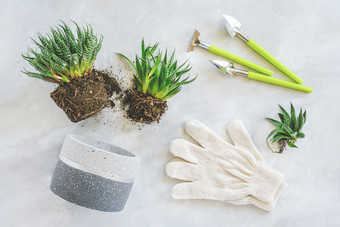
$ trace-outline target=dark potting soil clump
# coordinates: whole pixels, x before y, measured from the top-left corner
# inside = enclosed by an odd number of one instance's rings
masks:
[[[134,121],[143,123],[150,124],[154,122],[159,122],[161,117],[167,109],[167,102],[153,97],[149,95],[146,95],[133,89],[129,89],[124,92],[125,94],[122,101],[123,107],[126,112],[126,116],[130,119]]]
[[[99,71],[94,69],[91,73],[78,78],[74,79],[69,83],[60,84],[58,88],[51,93],[50,95],[53,100],[60,108],[64,110],[69,119],[73,122],[78,122],[87,118],[97,113],[105,107],[114,107],[114,102],[108,99],[113,95],[114,91],[118,94],[121,90],[119,85],[116,79],[108,75],[108,72]]]

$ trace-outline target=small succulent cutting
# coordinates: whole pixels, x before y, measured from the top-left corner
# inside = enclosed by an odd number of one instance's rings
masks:
[[[189,76],[181,80],[183,74],[187,73],[191,70],[191,66],[187,62],[188,60],[182,64],[178,66],[178,61],[174,59],[175,51],[173,51],[170,58],[168,58],[167,49],[164,54],[159,52],[155,56],[155,52],[158,46],[158,43],[151,45],[145,46],[143,38],[141,46],[141,56],[136,55],[134,63],[128,58],[124,55],[120,54],[122,56],[133,66],[137,73],[134,76],[134,80],[138,90],[144,94],[148,94],[154,97],[162,100],[166,100],[172,97],[178,93],[181,89],[182,85],[192,83],[196,78],[189,80]]]
[[[63,22],[55,28],[51,28],[51,33],[44,36],[38,33],[38,41],[31,39],[40,51],[37,51],[30,48],[27,55],[22,55],[23,58],[30,63],[30,65],[34,67],[37,72],[32,72],[25,70],[22,72],[29,76],[51,82],[59,83],[68,82],[75,78],[80,77],[87,73],[91,72],[93,67],[94,62],[98,53],[101,48],[103,39],[102,34],[99,39],[93,32],[92,26],[88,25],[80,28],[75,21],[77,35],[76,38],[69,27]]]
[[[301,107],[298,115],[296,115],[294,106],[291,103],[290,108],[290,114],[281,106],[279,105],[281,112],[277,114],[279,115],[280,121],[275,120],[271,118],[265,118],[270,122],[277,127],[268,135],[267,140],[271,138],[271,143],[278,142],[279,146],[279,151],[276,153],[282,153],[286,149],[287,145],[293,148],[298,148],[295,144],[297,140],[305,137],[305,134],[301,131],[306,121],[306,111],[303,111]]]

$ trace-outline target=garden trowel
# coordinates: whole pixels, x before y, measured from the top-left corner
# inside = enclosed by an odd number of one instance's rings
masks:
[[[309,93],[310,93],[314,90],[311,88],[307,87],[291,82],[279,79],[273,77],[269,77],[260,73],[250,72],[243,70],[234,68],[233,64],[229,62],[225,61],[217,60],[210,60],[210,62],[225,74],[229,76],[233,76],[235,75],[247,77],[247,78],[272,84],[280,86],[297,90]]]
[[[191,41],[189,45],[188,51],[193,51],[196,46],[202,47],[210,52],[218,55],[228,59],[236,63],[240,64],[249,68],[257,71],[269,76],[273,76],[273,71],[267,69],[263,67],[244,59],[226,51],[219,48],[215,46],[199,40],[198,38],[200,34],[198,30],[195,30],[192,37]]]
[[[238,20],[231,16],[227,15],[223,15],[224,22],[226,27],[229,34],[232,38],[236,35],[242,39],[243,41],[247,43],[247,45],[260,55],[269,62],[285,74],[298,84],[302,84],[302,79],[297,76],[281,63],[265,50],[253,40],[249,38],[244,34],[240,31],[241,24]]]

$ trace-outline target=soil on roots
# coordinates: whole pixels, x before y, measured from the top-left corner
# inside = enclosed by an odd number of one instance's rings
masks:
[[[118,93],[122,92],[116,79],[109,76],[107,72],[100,71],[93,69],[92,72],[81,77],[74,79],[69,83],[60,84],[58,88],[51,93],[50,96],[53,100],[65,113],[69,119],[73,122],[78,122],[87,118],[97,113],[105,107],[111,106],[112,107],[115,105],[113,101],[108,99],[113,95],[114,92]]]
[[[154,122],[159,122],[162,116],[167,109],[167,105],[166,101],[160,100],[162,99],[155,98],[150,95],[144,94],[133,89],[125,91],[125,96],[123,100],[123,108],[125,109],[127,117],[132,120],[136,122],[142,122],[140,123],[150,124]]]

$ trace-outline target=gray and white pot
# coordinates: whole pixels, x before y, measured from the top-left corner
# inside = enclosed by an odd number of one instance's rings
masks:
[[[64,141],[55,170],[54,171],[51,183],[50,188],[55,194],[68,201],[76,204],[85,207],[101,211],[112,212],[117,212],[123,210],[131,190],[140,160],[138,156],[130,152],[123,149],[88,137],[77,135],[67,135]]]

